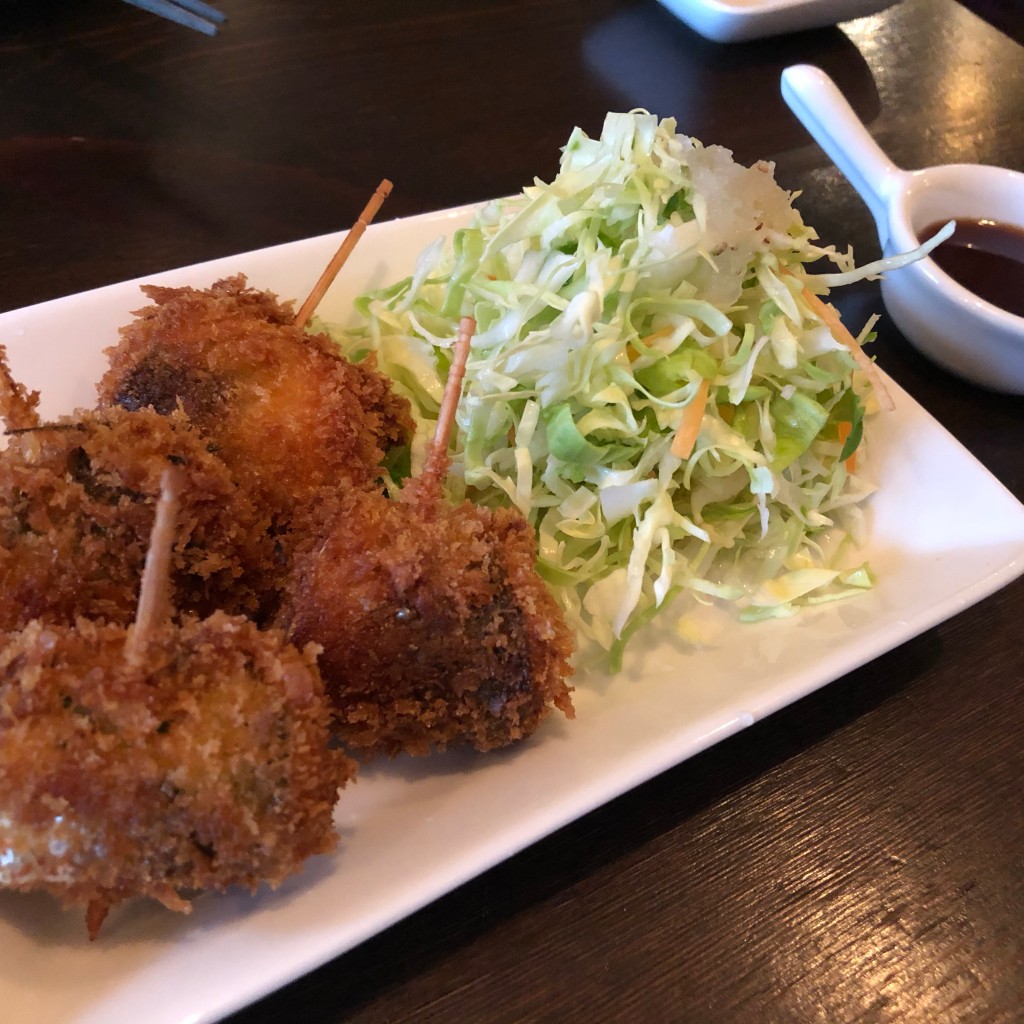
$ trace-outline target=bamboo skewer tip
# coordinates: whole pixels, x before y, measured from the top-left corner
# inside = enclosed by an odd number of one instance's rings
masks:
[[[293,321],[295,328],[304,329],[322,299],[351,254],[362,235],[370,224],[392,190],[393,186],[391,180],[384,178],[380,183],[354,224],[329,262],[312,290],[300,308]]]

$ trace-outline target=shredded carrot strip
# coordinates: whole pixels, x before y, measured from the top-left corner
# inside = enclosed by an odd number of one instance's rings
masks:
[[[669,335],[673,332],[674,327],[670,325],[666,325],[640,340],[642,344],[649,346],[653,341],[658,340]]]
[[[806,303],[829,329],[837,341],[847,347],[858,364],[870,378],[873,386],[878,395],[880,404],[889,411],[895,409],[895,404],[882,379],[875,364],[865,355],[860,345],[842,322],[836,310],[804,287],[802,291],[802,295]]]
[[[838,433],[840,446],[844,446],[852,430],[852,423],[848,421],[840,421],[838,424]],[[846,459],[845,464],[847,471],[852,473],[856,471],[857,457],[857,453],[854,452]]]
[[[674,329],[670,324],[655,331],[646,337],[638,339],[637,343],[644,346],[648,346],[653,342],[671,334]],[[634,361],[642,354],[637,348],[630,348],[627,353],[630,363]]]
[[[690,403],[684,407],[680,423],[671,446],[671,453],[680,458],[688,458],[692,453],[703,418],[707,403],[710,381],[703,377],[697,391]]]

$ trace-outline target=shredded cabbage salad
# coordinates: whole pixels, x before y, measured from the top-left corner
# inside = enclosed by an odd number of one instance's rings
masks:
[[[459,318],[469,314],[478,321],[458,415],[452,486],[481,504],[516,504],[538,531],[538,566],[580,634],[608,650],[614,668],[634,631],[682,593],[735,604],[744,620],[790,615],[796,608],[857,593],[873,584],[869,567],[850,560],[864,532],[863,502],[872,488],[855,470],[865,412],[874,409],[870,369],[858,347],[871,339],[872,320],[854,341],[815,296],[908,260],[906,256],[854,269],[852,255],[820,246],[765,162],[745,169],[724,149],[677,134],[675,122],[640,111],[608,116],[598,140],[576,128],[565,147],[556,179],[481,207],[472,225],[422,252],[410,277],[357,300],[364,326],[334,335],[349,356],[370,351],[422,415],[425,435],[436,416]],[[804,265],[825,256],[837,266],[836,274],[808,276]]]

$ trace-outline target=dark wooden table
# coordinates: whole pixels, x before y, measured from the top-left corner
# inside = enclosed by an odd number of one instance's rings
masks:
[[[386,214],[410,214],[515,191],[535,175],[550,177],[572,125],[598,131],[605,111],[641,106],[676,117],[686,133],[731,147],[740,160],[775,159],[781,183],[804,192],[800,207],[826,240],[852,243],[862,258],[878,251],[867,210],[785,109],[778,92],[778,73],[791,62],[814,61],[833,75],[894,161],[907,168],[951,161],[1024,165],[1024,9],[1018,0],[909,0],[871,19],[761,43],[726,48],[700,39],[650,0],[437,1],[221,0],[231,21],[211,40],[109,0],[0,2],[0,308],[9,309],[130,277],[348,226],[382,175],[398,183]],[[555,834],[346,955],[232,1018],[235,1024],[414,1021],[1007,1022],[1024,1019],[1024,580]],[[1024,499],[1024,402],[975,389],[933,367],[882,321],[878,361],[1019,497]],[[851,287],[839,305],[859,319],[881,305],[877,284]]]

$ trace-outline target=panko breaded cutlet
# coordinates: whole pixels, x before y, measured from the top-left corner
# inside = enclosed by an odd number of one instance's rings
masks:
[[[319,545],[298,553],[279,616],[295,643],[316,642],[322,649],[320,665],[335,711],[337,730],[348,746],[367,754],[426,753],[464,742],[484,752],[528,737],[555,706],[571,719],[574,713],[567,683],[574,640],[558,607],[535,568],[535,533],[517,509],[483,509],[467,501],[454,507],[443,497],[442,482],[449,469],[448,444],[475,323],[463,318],[434,437],[423,469],[393,500],[369,488],[340,494],[334,520],[326,522]]]
[[[180,626],[163,624],[146,640],[144,661],[137,665],[125,653],[130,629],[81,619],[72,627],[33,622],[21,631],[0,638],[0,887],[49,893],[68,905],[88,904],[90,933],[96,932],[107,907],[133,897],[150,897],[179,912],[190,909],[183,892],[278,884],[312,855],[331,851],[338,841],[331,816],[337,789],[351,777],[353,764],[329,746],[329,715],[313,651],[299,652],[277,631],[261,632],[248,620],[217,613],[203,621],[186,617]]]
[[[281,304],[272,293],[248,288],[242,275],[215,282],[209,289],[148,287],[142,289],[154,304],[137,311],[135,321],[122,328],[120,344],[109,350],[110,368],[98,386],[100,404],[135,409],[150,407],[167,414],[180,403],[188,417],[214,446],[239,483],[270,516],[276,534],[285,534],[295,518],[342,485],[359,486],[377,480],[381,460],[392,447],[406,443],[414,430],[408,402],[392,392],[389,381],[368,362],[356,365],[342,358],[327,335],[308,334],[293,324],[291,303]]]
[[[335,713],[335,729],[349,748],[361,754],[426,753],[464,742],[483,752],[529,737],[554,707],[573,718],[567,675],[574,641],[559,608],[535,570],[535,538],[531,527],[516,509],[486,509],[466,502],[452,508],[414,479],[395,501],[369,490],[342,494],[336,520],[318,549],[299,555],[281,614],[294,643],[314,642],[323,648],[318,660]]]
[[[170,464],[179,466],[187,482],[172,564],[173,597],[176,607],[205,616],[218,607],[239,613],[255,611],[259,601],[257,580],[271,556],[271,545],[266,536],[267,519],[234,483],[227,469],[178,410],[165,417],[147,409],[131,412],[116,408],[93,412],[84,410],[72,416],[11,432],[6,449],[0,451],[0,630],[16,630],[34,618],[71,624],[78,616],[128,623],[133,616],[162,473]]]

